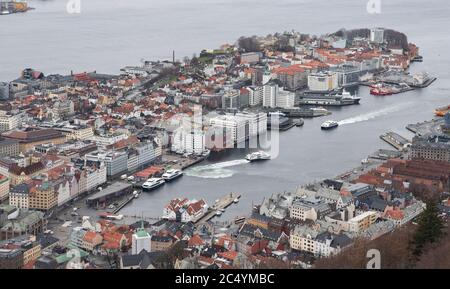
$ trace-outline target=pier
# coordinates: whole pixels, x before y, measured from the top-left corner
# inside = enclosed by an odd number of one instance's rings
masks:
[[[410,124],[406,126],[406,130],[407,129],[417,135],[420,136],[431,133],[438,134],[442,132],[441,127],[444,123],[444,119],[442,118],[438,118],[428,121],[421,122],[414,124]]]
[[[134,195],[132,195],[127,198],[115,208],[112,212],[112,214],[116,214],[122,209],[129,203],[134,199],[135,199]]]
[[[388,133],[381,135],[380,138],[395,148],[400,151],[404,150],[407,146],[411,144],[411,141],[410,141],[396,133],[392,132],[388,132]]]
[[[210,220],[216,216],[217,211],[223,210],[230,206],[232,204],[233,204],[235,199],[240,199],[241,195],[237,193],[230,193],[220,199],[212,206],[210,208],[208,212],[197,220],[195,223],[200,223],[198,224],[204,223]]]

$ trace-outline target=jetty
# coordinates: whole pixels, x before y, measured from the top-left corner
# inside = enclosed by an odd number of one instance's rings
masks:
[[[412,142],[407,139],[396,133],[392,132],[388,132],[380,136],[380,138],[395,148],[400,151],[404,150],[407,146],[411,144],[411,143]]]
[[[225,210],[228,207],[232,204],[233,204],[235,200],[240,198],[241,196],[240,194],[236,193],[230,193],[216,201],[216,203],[210,207],[207,213],[196,221],[195,223],[200,223],[198,224],[204,223],[210,220],[216,216],[217,216],[217,211]]]

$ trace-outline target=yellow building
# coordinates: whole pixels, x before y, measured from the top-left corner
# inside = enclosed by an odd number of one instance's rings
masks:
[[[374,224],[378,217],[378,216],[377,212],[373,211],[368,211],[356,216],[348,221],[349,227],[349,231],[352,232],[359,232],[363,230],[367,229],[373,224]]]
[[[90,138],[94,136],[94,132],[92,127],[86,126],[87,127],[77,126],[66,126],[66,127],[59,129],[65,136],[67,140],[85,140]]]
[[[29,263],[30,262],[37,260],[41,255],[41,245],[37,242],[30,243],[31,243],[21,247],[24,249],[25,249],[23,253],[23,264],[25,265]]]
[[[253,214],[251,217],[246,220],[246,223],[264,229],[268,229],[269,227],[270,218],[263,216],[264,215]]]
[[[46,211],[51,209],[57,206],[58,202],[58,193],[54,189],[48,182],[44,182],[43,184],[38,187],[31,187],[29,195],[29,208],[39,210]]]

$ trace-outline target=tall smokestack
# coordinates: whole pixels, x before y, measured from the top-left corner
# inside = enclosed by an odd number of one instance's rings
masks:
[[[173,50],[173,64],[175,64],[175,50]]]

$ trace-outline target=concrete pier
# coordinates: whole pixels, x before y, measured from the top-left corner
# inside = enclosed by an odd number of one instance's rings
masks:
[[[197,220],[196,223],[204,223],[210,220],[216,216],[217,211],[226,209],[228,207],[233,203],[235,199],[239,199],[241,195],[237,193],[230,193],[218,200],[215,204],[211,206],[208,212],[202,217]]]

